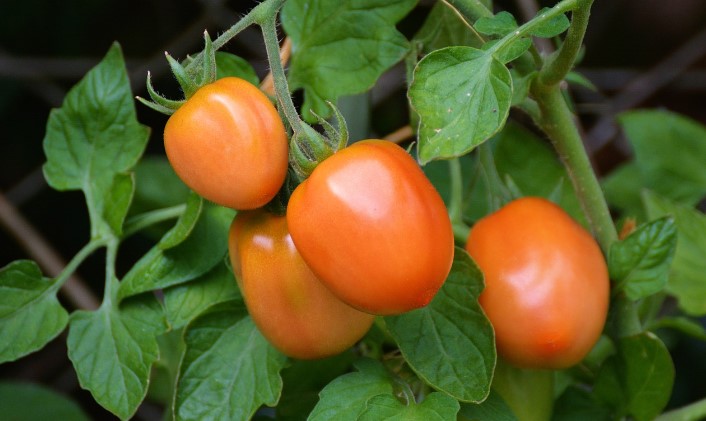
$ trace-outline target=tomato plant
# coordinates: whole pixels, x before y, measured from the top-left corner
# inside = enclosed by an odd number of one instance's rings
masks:
[[[259,88],[240,78],[228,77],[202,87],[179,108],[169,119],[164,130],[164,143],[167,156],[174,170],[184,183],[205,198],[221,205],[236,209],[253,209],[263,206],[273,198],[283,183],[287,170],[288,142],[286,133],[277,111],[269,99]]]
[[[340,353],[362,338],[373,322],[374,316],[356,310],[336,298],[316,277],[304,262],[294,244],[287,228],[286,218],[261,211],[238,213],[231,226],[229,237],[229,251],[235,277],[242,292],[250,314],[260,331],[275,347],[288,356],[304,359],[322,358]]]
[[[11,236],[0,238],[0,412],[7,419],[45,419],[47,410],[60,419],[286,420],[393,419],[516,421],[667,421],[706,418],[705,360],[701,357],[706,336],[706,215],[706,136],[701,83],[705,2],[595,2],[591,0],[354,0],[186,1],[164,13],[157,3],[107,0],[97,6],[69,1],[50,9],[19,1],[11,14],[0,13],[0,124],[3,128],[0,163],[0,224]],[[102,60],[83,74],[110,43]]]
[[[558,206],[542,198],[528,197],[513,201],[477,222],[470,231],[466,248],[484,273],[486,286],[479,300],[495,329],[498,353],[509,361],[522,367],[543,368],[564,368],[574,365],[583,359],[597,341],[603,330],[608,311],[609,293],[608,271],[602,252],[593,237]]]
[[[402,148],[390,142],[379,140],[364,140],[356,143],[338,152],[321,163],[306,180],[295,189],[288,205],[287,220],[293,239],[304,259],[321,280],[341,299],[354,307],[374,314],[387,315],[402,313],[428,304],[446,279],[453,259],[453,234],[451,224],[443,201],[417,164]]]

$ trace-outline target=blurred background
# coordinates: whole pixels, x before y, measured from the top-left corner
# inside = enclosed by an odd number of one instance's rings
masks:
[[[215,35],[225,30],[256,3],[243,0],[67,0],[56,2],[44,0],[0,1],[0,228],[0,267],[16,259],[32,258],[38,261],[48,275],[54,274],[86,243],[89,233],[88,220],[81,192],[58,193],[47,186],[40,171],[45,159],[41,145],[50,109],[60,106],[66,91],[103,57],[114,40],[122,45],[134,93],[144,97],[146,70],[151,70],[157,90],[174,99],[179,96],[176,84],[168,73],[164,50],[181,59],[201,48],[203,29]],[[635,108],[662,108],[681,113],[706,125],[706,3],[702,0],[596,0],[586,38],[586,51],[578,70],[596,86],[596,91],[580,88],[573,91],[584,130],[585,143],[599,174],[605,174],[629,157],[631,152],[613,118],[623,110]],[[39,352],[0,367],[0,380],[39,383],[74,399],[92,419],[113,419],[80,388],[65,350],[65,333]],[[408,123],[405,105],[403,70],[398,67],[385,76],[367,99],[371,128],[379,137]],[[677,382],[670,406],[678,406],[706,394],[706,346],[690,338],[671,343],[677,371]],[[262,78],[267,72],[264,50],[258,30],[251,27],[224,48],[250,61]],[[163,156],[161,133],[167,118],[137,103],[138,120],[153,129],[147,155]],[[95,256],[79,269],[80,286],[100,296],[102,285],[102,256]],[[534,15],[538,4],[533,0],[498,0],[496,8],[510,11],[522,21]],[[411,38],[433,2],[421,1],[419,7],[398,26]],[[134,419],[161,419],[161,407],[147,401]],[[138,256],[147,246],[137,241],[120,250]],[[76,302],[64,301],[68,309],[76,308]],[[539,7],[550,6],[555,2],[541,1]]]

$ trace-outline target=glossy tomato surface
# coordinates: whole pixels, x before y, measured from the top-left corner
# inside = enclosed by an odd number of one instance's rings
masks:
[[[453,260],[454,242],[451,224],[443,200],[414,160],[404,149],[390,142],[366,139],[339,151],[318,165],[309,178],[296,188],[288,204],[287,217],[292,237],[304,259],[321,280],[342,300],[364,311],[380,315],[398,314],[424,306],[430,302],[447,277]]]
[[[255,86],[244,80],[233,77],[226,77],[201,88],[169,118],[164,131],[164,142],[167,156],[173,168],[186,185],[205,198],[220,205],[236,209],[254,209],[262,206],[271,200],[280,188],[286,175],[288,155],[288,143],[286,131],[276,109],[266,95]]]
[[[267,340],[283,353],[294,358],[305,359],[321,358],[337,354],[349,348],[365,335],[374,320],[374,316],[359,311],[340,301],[320,282],[307,266],[297,251],[287,229],[286,218],[261,211],[239,212],[231,226],[229,236],[229,252],[236,279],[245,299],[246,305],[253,320]]]
[[[609,301],[609,281],[607,268],[600,248],[591,235],[558,206],[542,198],[526,197],[511,202],[496,212],[478,221],[471,229],[466,248],[484,273],[486,286],[479,299],[495,330],[498,353],[511,363],[521,367],[546,368],[564,368],[576,364],[589,352],[600,336],[606,320]]]

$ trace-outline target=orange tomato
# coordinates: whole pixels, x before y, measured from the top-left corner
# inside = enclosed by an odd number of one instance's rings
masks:
[[[253,209],[263,206],[275,196],[285,179],[288,159],[288,143],[286,131],[277,111],[267,96],[256,87],[243,79],[227,76],[201,88],[169,118],[164,131],[164,141],[167,157],[178,176],[193,190],[205,198],[220,205],[236,209]]]
[[[374,316],[359,311],[340,301],[320,282],[303,261],[289,235],[285,217],[260,211],[238,213],[231,226],[229,236],[229,253],[235,275],[251,317],[265,338],[275,347],[288,356],[301,359],[317,359],[337,354],[350,347],[366,334],[374,320]]]
[[[543,368],[565,368],[578,363],[589,352],[600,336],[606,320],[609,302],[609,277],[604,257],[594,238],[558,206],[542,198],[526,197],[514,201],[477,222],[470,231],[466,248],[484,273],[486,286],[479,300],[495,330],[498,353],[511,363],[520,367]]]
[[[308,178],[297,187],[291,196],[287,211],[287,219],[292,237],[303,258],[322,282],[342,300],[354,307],[373,314],[384,315],[398,314],[424,306],[430,302],[447,277],[453,260],[454,246],[453,232],[446,208],[440,196],[414,160],[404,149],[390,142],[366,139],[339,151],[319,164]]]

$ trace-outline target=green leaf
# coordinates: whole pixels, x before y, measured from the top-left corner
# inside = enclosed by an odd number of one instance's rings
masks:
[[[128,301],[118,309],[104,303],[100,309],[94,312],[78,311],[71,315],[67,344],[69,357],[75,368],[81,387],[90,391],[94,399],[102,406],[120,418],[130,419],[146,395],[150,372],[152,365],[158,357],[158,348],[156,337],[166,329],[161,306],[154,296],[143,295]]]
[[[40,349],[65,329],[68,319],[68,314],[59,302],[56,296],[57,289],[54,280],[43,277],[39,268],[33,261],[25,260],[12,262],[0,270],[0,326],[0,363],[15,360]]]
[[[188,198],[191,192],[188,188],[178,177],[165,157],[147,156],[142,159],[134,169],[136,182],[135,196],[130,210],[134,214],[156,209],[165,208],[178,205],[184,203]]]
[[[282,395],[277,405],[275,417],[278,421],[297,421],[306,419],[319,401],[319,392],[327,385],[340,376],[350,372],[353,363],[357,358],[352,348],[342,353],[328,358],[313,360],[290,360],[290,365],[282,371],[283,386]]]
[[[609,409],[603,405],[597,402],[593,395],[589,392],[577,386],[569,386],[556,401],[552,415],[551,421],[610,421],[613,419]]]
[[[162,237],[157,246],[162,250],[166,250],[174,247],[184,242],[189,236],[199,220],[203,207],[203,201],[202,197],[192,192],[187,200],[185,210],[180,216],[175,226]]]
[[[618,354],[607,360],[599,374],[595,384],[595,391],[600,400],[615,408],[619,416],[631,415],[638,421],[645,421],[652,420],[662,411],[669,401],[675,376],[674,367],[668,350],[658,337],[648,332],[637,335],[621,338],[618,343]]]
[[[223,259],[227,251],[229,226],[234,216],[233,210],[209,204],[202,212],[200,217],[187,239],[178,245],[168,249],[164,250],[158,244],[139,260],[125,276],[120,285],[119,292],[120,299],[141,293],[171,286],[189,281],[207,272]]]
[[[391,394],[393,390],[392,380],[380,362],[373,360],[366,359],[358,361],[355,365],[359,372],[350,373],[342,376],[327,385],[320,393],[320,400],[310,415],[307,421],[326,421],[334,419],[338,421],[355,421],[366,408],[366,403],[370,398],[382,394]]]
[[[447,395],[439,392],[432,392],[419,404],[410,404],[405,406],[393,394],[382,394],[375,396],[368,400],[365,411],[358,417],[358,421],[380,421],[384,420],[411,421],[455,421],[459,408],[459,402]]]
[[[499,61],[487,52],[468,47],[448,47],[431,53],[421,60],[414,72],[414,77],[408,93],[412,105],[421,118],[418,130],[419,140],[419,159],[423,164],[435,159],[456,157],[467,153],[501,129],[507,118],[512,97],[512,80],[508,69]]]
[[[561,14],[553,18],[542,22],[534,26],[529,32],[530,35],[545,38],[551,38],[559,35],[567,30],[570,26],[570,22],[565,14]],[[536,15],[535,19],[543,19],[544,14],[551,10],[551,8],[543,8]]]
[[[240,299],[240,294],[234,276],[225,264],[221,263],[203,275],[189,282],[168,288],[164,292],[164,303],[167,319],[173,329],[179,328],[185,325],[211,306],[223,302]]]
[[[247,81],[254,85],[259,85],[260,81],[252,65],[246,60],[240,57],[230,53],[219,51],[215,52],[216,62],[217,79],[228,77],[238,77]]]
[[[585,218],[579,202],[564,167],[553,150],[543,141],[526,129],[516,124],[507,124],[494,141],[494,156],[498,172],[503,179],[510,177],[525,196],[538,196],[549,198],[555,193],[561,179],[566,181],[560,183],[558,204],[564,209],[576,220],[584,224]]]
[[[681,308],[690,315],[699,316],[706,314],[706,282],[704,282],[704,274],[706,270],[706,221],[705,215],[687,206],[677,204],[647,191],[643,196],[648,215],[652,219],[668,216],[673,216],[678,234],[676,249],[666,290],[677,298]]]
[[[491,390],[490,394],[486,400],[478,404],[469,404],[465,403],[460,405],[459,418],[460,421],[518,421],[510,408],[496,391]]]
[[[696,122],[678,114],[662,111],[633,111],[621,115],[619,120],[635,152],[635,161],[640,169],[642,185],[669,199],[686,204],[693,205],[706,195],[706,172],[703,167],[706,160],[706,128]]]
[[[466,22],[462,20],[456,12],[446,4],[438,1],[432,8],[427,17],[424,23],[412,40],[413,43],[421,44],[421,52],[427,54],[435,50],[451,46],[467,46],[479,48],[483,43],[482,37],[476,33],[470,30]]]
[[[639,220],[646,220],[646,217],[641,198],[640,193],[643,188],[642,172],[638,164],[634,161],[631,161],[618,167],[602,181],[602,186],[607,200],[611,207],[619,209],[626,216],[637,218]]]
[[[662,290],[667,283],[670,267],[677,244],[677,231],[673,220],[669,218],[662,218],[641,226],[624,240],[614,243],[611,247],[608,260],[611,279],[617,283],[616,290],[623,290],[631,300],[639,300]]]
[[[61,108],[51,111],[43,144],[47,160],[43,172],[49,184],[57,190],[83,190],[88,205],[93,237],[121,234],[121,228],[132,194],[132,181],[127,172],[136,164],[143,152],[149,136],[149,128],[139,124],[136,118],[134,102],[119,44],[114,44],[100,64],[87,73],[85,77],[69,91]]]
[[[482,274],[464,250],[457,247],[452,268],[447,280],[430,304],[423,308],[397,316],[385,317],[385,321],[391,334],[397,342],[404,357],[415,372],[431,386],[450,395],[458,400],[466,402],[482,402],[488,395],[496,359],[493,328],[476,300],[484,287]]]
[[[175,403],[176,420],[224,419],[231,420],[249,420],[261,405],[274,406],[278,401],[282,387],[282,381],[279,375],[287,359],[270,345],[259,332],[249,317],[242,302],[231,302],[214,306],[188,326],[184,336],[186,351],[181,364]]]
[[[15,421],[31,421],[50,420],[73,421],[90,421],[89,417],[84,413],[79,405],[65,396],[42,386],[28,383],[0,382],[0,413],[4,419]]]
[[[283,27],[292,40],[293,50],[289,71],[290,89],[304,88],[303,116],[309,121],[315,121],[310,111],[327,118],[331,111],[324,101],[335,102],[341,96],[361,93],[373,86],[382,73],[401,60],[409,50],[409,44],[405,37],[394,27],[416,4],[416,0],[364,0],[354,1],[348,0],[336,2],[321,0],[290,0],[283,6],[281,17]]]
[[[510,12],[502,11],[491,17],[482,17],[475,22],[474,27],[481,34],[492,36],[504,36],[516,30],[518,27],[517,23],[514,17]]]

